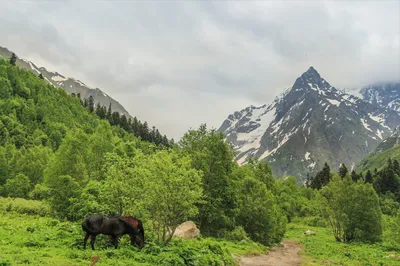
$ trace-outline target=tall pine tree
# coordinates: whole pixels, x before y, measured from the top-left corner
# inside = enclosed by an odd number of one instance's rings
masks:
[[[338,171],[339,177],[340,175],[342,179],[345,177],[348,172],[348,170],[344,163],[343,162],[339,168],[339,173]]]
[[[11,65],[15,66],[16,64],[16,62],[17,58],[15,53],[12,53],[12,55],[9,62],[10,62]]]

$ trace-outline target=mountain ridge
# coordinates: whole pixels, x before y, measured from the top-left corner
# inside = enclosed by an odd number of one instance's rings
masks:
[[[292,87],[288,88],[270,104],[265,104],[259,107],[251,106],[230,114],[217,131],[222,132],[232,143],[237,154],[238,163],[243,164],[250,158],[257,158],[264,161],[268,161],[275,172],[279,175],[296,175],[304,178],[308,174],[313,174],[327,162],[336,170],[342,162],[354,165],[378,145],[380,141],[392,134],[393,128],[400,123],[400,116],[397,112],[377,106],[356,97],[334,87],[321,77],[314,67],[310,68],[296,79]]]
[[[110,96],[105,93],[98,88],[91,88],[81,81],[72,77],[67,77],[61,74],[56,71],[49,71],[44,67],[39,67],[32,62],[28,60],[21,58],[17,56],[17,60],[16,64],[20,67],[31,71],[38,75],[42,74],[45,80],[54,86],[59,87],[63,89],[67,92],[71,94],[80,94],[83,99],[92,96],[96,105],[98,103],[102,106],[108,107],[111,102],[112,110],[117,112],[128,117],[132,117],[126,109],[117,101]],[[14,53],[7,48],[0,46],[0,56],[7,60]]]

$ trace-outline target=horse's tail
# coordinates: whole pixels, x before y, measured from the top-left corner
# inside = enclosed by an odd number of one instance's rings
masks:
[[[137,219],[138,221],[138,223],[139,233],[143,241],[143,243],[145,242],[144,233],[144,228],[141,220]]]

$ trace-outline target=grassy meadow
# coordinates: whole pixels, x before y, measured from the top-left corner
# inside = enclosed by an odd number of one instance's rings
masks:
[[[90,248],[82,250],[83,234],[80,224],[38,215],[37,213],[46,213],[39,202],[30,201],[29,207],[23,204],[29,201],[18,199],[13,204],[9,204],[9,199],[0,198],[1,205],[0,210],[0,266],[13,265],[95,265],[122,265],[236,265],[231,254],[238,256],[249,254],[265,253],[266,247],[251,241],[232,242],[207,238],[201,238],[190,240],[174,240],[167,246],[155,244],[152,240],[152,235],[148,236],[148,242],[143,250],[130,246],[128,236],[124,236],[120,242],[119,248],[115,250],[106,236],[99,235],[96,241],[94,252]]]
[[[285,238],[294,240],[302,246],[301,254],[303,258],[303,265],[307,266],[328,265],[369,266],[391,266],[400,265],[400,251],[390,247],[385,241],[380,243],[372,244],[359,243],[355,242],[350,244],[336,242],[330,228],[314,227],[306,225],[302,225],[300,220],[300,222],[288,224]],[[316,233],[316,235],[303,235],[308,229]]]

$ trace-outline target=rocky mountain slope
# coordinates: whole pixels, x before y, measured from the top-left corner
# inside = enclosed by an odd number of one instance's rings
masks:
[[[382,107],[387,107],[392,109],[400,113],[400,83],[386,83],[384,84],[372,85],[364,88],[360,90],[364,100]]]
[[[392,135],[381,142],[369,155],[369,157],[375,156],[383,152],[393,148],[400,145],[400,125],[398,126],[397,126]]]
[[[393,134],[380,143],[367,157],[365,157],[357,167],[356,171],[364,173],[368,170],[373,171],[375,168],[379,170],[380,168],[384,166],[389,158],[393,160],[400,160],[400,125],[394,130]]]
[[[277,175],[294,175],[305,178],[307,174],[315,174],[327,161],[333,170],[337,169],[342,162],[348,165],[356,164],[371,151],[384,139],[392,134],[395,127],[400,124],[400,116],[398,112],[369,103],[335,88],[322,78],[312,66],[297,79],[295,83],[271,103],[257,107],[251,106],[230,115],[222,124],[218,131],[223,132],[233,144],[237,154],[238,164],[244,164],[249,158],[253,157],[268,161]]]
[[[130,115],[122,105],[108,95],[103,92],[98,88],[90,88],[82,82],[71,77],[66,77],[56,72],[49,72],[46,68],[42,67],[38,67],[32,62],[24,59],[18,58],[17,61],[17,65],[22,68],[27,69],[32,71],[38,75],[41,73],[47,81],[55,86],[62,88],[69,93],[73,93],[77,94],[80,93],[82,99],[87,98],[93,96],[95,103],[100,103],[100,105],[108,107],[111,102],[112,111],[116,111],[129,117]],[[9,50],[0,46],[0,57],[6,58],[10,58],[13,52]]]

